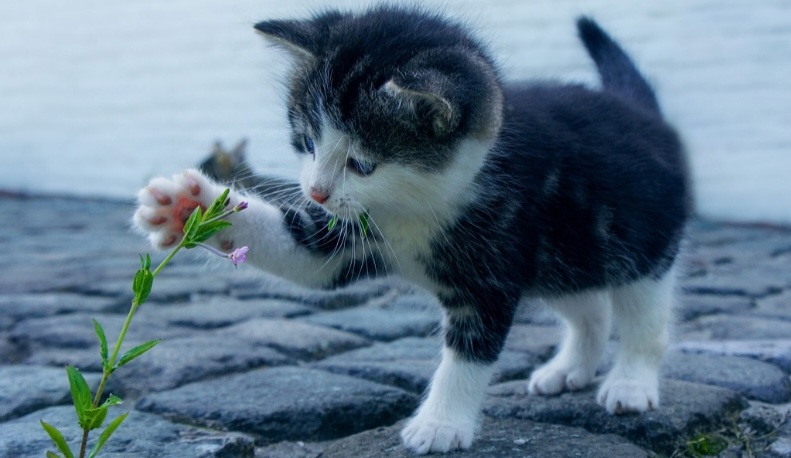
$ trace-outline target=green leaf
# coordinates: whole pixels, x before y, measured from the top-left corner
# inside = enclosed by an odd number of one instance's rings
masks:
[[[220,215],[224,210],[227,205],[227,201],[230,190],[229,188],[226,188],[221,195],[217,197],[211,205],[207,208],[201,221],[206,221],[216,217]]]
[[[143,304],[147,300],[152,288],[154,277],[150,270],[146,269],[141,269],[136,272],[133,282],[134,301],[138,304]]]
[[[202,210],[200,206],[197,206],[185,223],[183,230],[184,238],[188,241],[193,239],[199,227],[200,222],[202,217]]]
[[[105,333],[102,327],[96,319],[92,319],[95,331],[99,339],[100,343],[100,354],[102,361],[102,365],[104,368],[108,368],[108,345]]]
[[[118,368],[123,366],[134,359],[140,356],[158,344],[161,340],[152,340],[145,343],[135,347],[124,353],[116,365],[114,369]]]
[[[48,434],[57,447],[60,452],[67,458],[74,458],[74,456],[61,432],[56,428],[48,424],[42,420],[39,420],[42,426]],[[58,456],[51,452],[46,453],[49,458],[50,454]]]
[[[89,458],[95,458],[98,453],[112,434],[128,416],[128,412],[127,412],[114,419],[100,435],[98,440],[89,454]]]
[[[108,397],[105,401],[99,408],[108,408],[112,406],[119,405],[123,403],[122,399],[115,395],[112,394],[108,396]]]
[[[46,453],[46,457],[49,458],[63,458],[62,456],[50,451],[47,451]]]
[[[151,259],[149,253],[148,255],[147,253],[145,258],[141,255],[139,255],[141,262],[141,269],[145,270],[149,270],[151,265]]]
[[[86,381],[80,372],[73,366],[70,365],[66,367],[70,386],[71,394],[78,418],[81,427],[85,428],[84,422],[85,418],[85,411],[92,408],[92,402],[90,389]]]
[[[200,243],[204,242],[217,233],[228,227],[232,226],[231,223],[223,220],[211,221],[213,222],[205,223],[201,224],[193,240],[196,242]]]
[[[338,221],[338,220],[337,216],[333,216],[329,221],[327,225],[327,230],[329,231],[333,231],[337,225]]]
[[[717,456],[728,447],[728,443],[726,439],[720,435],[715,433],[710,434],[699,434],[687,442],[688,451],[694,456]]]
[[[84,425],[81,425],[84,429],[93,430],[101,427],[107,415],[108,407],[102,407],[87,409],[84,413]]]
[[[122,403],[122,400],[118,397],[114,395],[110,395],[103,404],[95,408],[88,409],[84,412],[85,426],[87,429],[92,430],[100,428],[105,420],[109,407],[111,407]]]

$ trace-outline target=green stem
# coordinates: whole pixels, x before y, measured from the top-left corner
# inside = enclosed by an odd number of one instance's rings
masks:
[[[206,224],[210,223],[227,218],[228,216],[232,215],[238,212],[233,209],[224,212],[216,216],[205,221],[202,221],[201,224]]]
[[[159,265],[152,273],[152,277],[156,277],[159,273],[185,245],[185,241],[184,240],[170,253],[168,255]]]
[[[108,362],[107,367],[103,367],[103,374],[92,403],[93,408],[97,407],[100,401],[108,379],[112,373],[115,362],[133,317],[136,311],[141,304],[133,300],[132,305],[123,325],[118,338],[114,346],[113,352]],[[173,251],[171,251],[168,255],[157,267],[152,273],[152,277],[156,277],[160,272],[184,246],[184,239]],[[79,458],[84,458],[88,441],[89,429],[84,429],[83,434],[80,451]]]
[[[133,317],[137,309],[142,304],[133,301],[132,306],[125,320],[118,338],[114,346],[112,355],[108,361],[108,365],[103,370],[103,375],[93,401],[93,407],[96,408],[100,401],[108,379],[112,372],[112,370],[126,334],[131,323]],[[152,277],[156,277],[159,273],[173,258],[184,246],[184,240],[172,251],[168,255],[157,267],[152,273]]]
[[[133,317],[141,304],[135,298],[127,315],[118,338],[114,346],[112,354],[103,370],[103,374],[92,403],[93,409],[98,406],[107,382],[114,369],[115,362]],[[154,279],[160,272],[186,244],[186,239],[183,239],[164,259],[151,274]],[[89,433],[90,430],[86,428],[83,432],[79,458],[84,458],[86,450]],[[201,222],[203,224],[224,218],[237,211],[236,207],[219,215],[207,221]]]

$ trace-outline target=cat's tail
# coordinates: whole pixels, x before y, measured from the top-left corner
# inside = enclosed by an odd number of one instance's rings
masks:
[[[597,66],[604,88],[636,103],[641,107],[661,116],[661,111],[654,92],[650,85],[636,67],[631,59],[619,45],[591,18],[583,16],[576,21],[579,35],[585,47]]]

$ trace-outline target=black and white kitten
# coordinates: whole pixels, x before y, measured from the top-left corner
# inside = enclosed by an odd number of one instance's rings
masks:
[[[599,389],[598,400],[610,413],[641,412],[658,406],[658,369],[667,341],[674,285],[674,265],[690,203],[685,161],[677,135],[662,119],[654,93],[624,52],[590,18],[578,20],[579,33],[601,74],[603,89],[547,83],[504,83],[487,51],[459,24],[413,8],[382,6],[357,14],[330,11],[306,20],[263,21],[254,27],[296,57],[290,84],[288,115],[293,146],[302,159],[301,193],[231,194],[231,205],[248,199],[249,209],[232,217],[233,226],[212,242],[224,250],[248,244],[250,264],[288,279],[317,287],[336,287],[363,277],[398,274],[434,292],[444,306],[444,350],[424,402],[402,432],[405,446],[419,453],[442,452],[471,446],[484,393],[521,297],[542,297],[563,316],[569,329],[555,357],[531,375],[528,390],[545,396],[590,385],[610,334],[611,314],[617,322],[621,346],[617,361]],[[185,210],[210,203],[223,188],[192,169],[170,180],[158,178],[140,192],[135,221],[156,247],[168,247],[179,241]]]

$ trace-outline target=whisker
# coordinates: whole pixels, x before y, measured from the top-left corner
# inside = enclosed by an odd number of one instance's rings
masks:
[[[374,218],[369,216],[369,223],[375,230],[378,234],[385,246],[389,251],[392,255],[392,259],[396,261],[395,262],[398,267],[398,271],[402,273],[402,269],[397,254],[395,250],[387,239],[382,231],[376,222]],[[381,248],[377,240],[377,247],[384,258]]]

